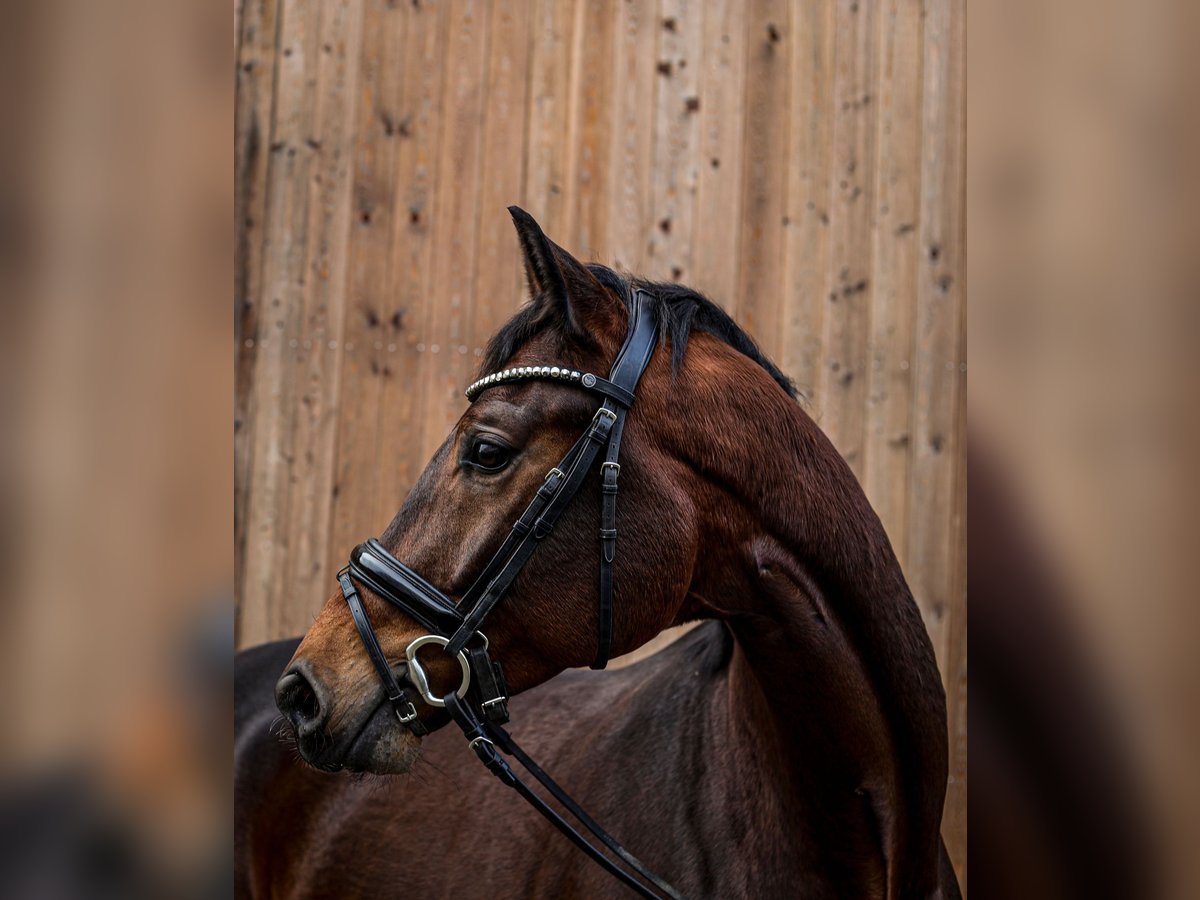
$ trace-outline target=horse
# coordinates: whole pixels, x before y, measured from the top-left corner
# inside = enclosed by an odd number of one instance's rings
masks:
[[[601,489],[584,486],[487,620],[487,641],[507,680],[514,731],[527,750],[621,842],[686,897],[956,898],[959,888],[939,832],[948,768],[945,698],[931,643],[882,524],[849,467],[799,403],[794,385],[720,307],[690,288],[628,276],[576,258],[548,238],[532,216],[514,207],[513,216],[528,282],[529,300],[487,345],[480,373],[564,364],[578,371],[607,371],[629,331],[634,294],[653,305],[658,335],[627,418],[620,460],[621,502],[611,621],[612,654],[629,654],[670,626],[699,622],[673,644],[626,668],[592,671],[601,619],[596,573]],[[344,592],[335,590],[303,637],[244,650],[238,657],[235,691],[235,890],[242,898],[404,896],[605,898],[629,893],[488,775],[440,708],[418,701],[419,729],[399,721],[360,638]],[[581,392],[541,379],[498,384],[475,397],[431,460],[378,542],[450,598],[462,597],[551,469],[588,425],[596,404]],[[428,629],[364,588],[362,600],[389,664]],[[442,652],[425,664],[430,682],[452,692],[460,677],[454,658]]]

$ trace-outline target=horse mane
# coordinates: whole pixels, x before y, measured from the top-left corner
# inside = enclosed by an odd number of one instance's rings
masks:
[[[645,291],[656,306],[660,325],[660,345],[670,348],[673,373],[677,373],[683,360],[690,334],[699,331],[712,335],[761,366],[791,398],[798,399],[799,394],[792,380],[764,355],[754,340],[717,304],[699,292],[683,285],[623,275],[603,265],[591,263],[586,268],[601,284],[621,298],[627,309],[631,308],[635,288]],[[484,374],[500,370],[521,347],[552,323],[536,303],[527,303],[497,333],[488,343],[480,370]]]

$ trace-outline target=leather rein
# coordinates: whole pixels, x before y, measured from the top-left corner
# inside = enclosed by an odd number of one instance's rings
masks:
[[[546,478],[493,557],[457,603],[390,554],[375,538],[355,547],[348,566],[336,576],[363,644],[379,675],[398,720],[419,736],[429,732],[380,645],[359,595],[356,582],[408,614],[430,631],[406,647],[407,679],[427,705],[446,708],[480,761],[502,782],[512,788],[588,856],[643,897],[682,899],[672,886],[651,872],[606,832],[521,749],[502,725],[509,720],[507,688],[500,663],[489,656],[487,639],[479,629],[583,485],[598,456],[604,455],[600,467],[602,497],[600,539],[598,648],[591,668],[602,669],[608,662],[612,638],[612,605],[620,445],[627,412],[634,401],[634,392],[658,341],[658,323],[649,296],[635,289],[628,332],[607,379],[556,365],[509,368],[478,380],[465,390],[471,403],[489,387],[531,380],[549,380],[597,394],[603,399],[588,428]],[[417,652],[431,643],[457,659],[463,676],[457,689],[441,698],[434,696]],[[497,750],[515,759],[575,820],[621,862],[609,857],[528,786]]]

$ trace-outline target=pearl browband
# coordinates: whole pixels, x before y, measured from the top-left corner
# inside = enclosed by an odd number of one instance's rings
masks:
[[[587,388],[595,387],[598,380],[595,375],[564,367],[552,366],[529,366],[505,369],[477,380],[466,389],[465,396],[470,401],[474,401],[481,391],[488,387],[504,383],[510,383],[523,380],[552,378],[578,383]]]

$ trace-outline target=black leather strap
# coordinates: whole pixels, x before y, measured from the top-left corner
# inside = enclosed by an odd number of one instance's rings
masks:
[[[597,655],[591,665],[593,669],[605,669],[611,652],[614,578],[613,572],[616,554],[618,481],[620,472],[619,455],[626,415],[626,409],[618,409],[601,471],[601,504],[598,629]],[[611,377],[614,382],[633,394],[657,343],[657,324],[648,312],[644,295],[639,291],[634,298],[630,334],[613,366]]]
[[[601,521],[599,533],[600,541],[598,630],[597,654],[590,666],[594,669],[603,669],[607,664],[611,649],[612,632],[614,567],[617,535],[616,506],[620,466],[618,461],[621,435],[624,426],[625,410],[620,410],[617,416],[601,470]]]
[[[417,716],[415,706],[399,683],[378,641],[357,591],[354,587],[347,570],[343,570],[338,576],[343,595],[351,611],[354,622],[368,655],[381,678],[387,696],[400,721],[418,735],[428,734],[427,729]]]
[[[584,437],[584,444],[567,471],[561,487],[555,491],[540,514],[519,539],[513,552],[487,586],[477,602],[465,614],[463,622],[452,636],[445,650],[452,654],[458,652],[478,629],[483,619],[502,597],[541,541],[551,533],[558,519],[578,492],[600,449],[608,443],[615,417],[606,406],[601,406]]]
[[[467,646],[466,651],[472,671],[472,687],[485,718],[490,722],[500,725],[509,720],[507,701],[508,697],[507,687],[500,662],[491,660],[487,653],[486,646],[480,645],[475,647]]]
[[[585,389],[600,395],[614,404],[626,408],[632,407],[634,400],[634,392],[613,380],[602,378],[598,376],[584,376],[595,380],[588,384],[579,384]]]
[[[503,783],[515,789],[530,805],[591,858],[641,896],[655,900],[683,900],[682,895],[667,882],[655,874],[598,825],[573,799],[518,746],[509,733],[499,726],[480,722],[465,703],[451,694],[446,699],[446,708],[463,732],[476,756]],[[513,757],[578,821],[625,864],[650,884],[644,884],[604,854],[528,786],[496,751],[497,746]]]
[[[638,288],[634,295],[631,311],[631,321],[628,336],[617,356],[609,376],[611,382],[632,396],[657,344],[659,324],[651,312],[651,302],[648,294]]]

